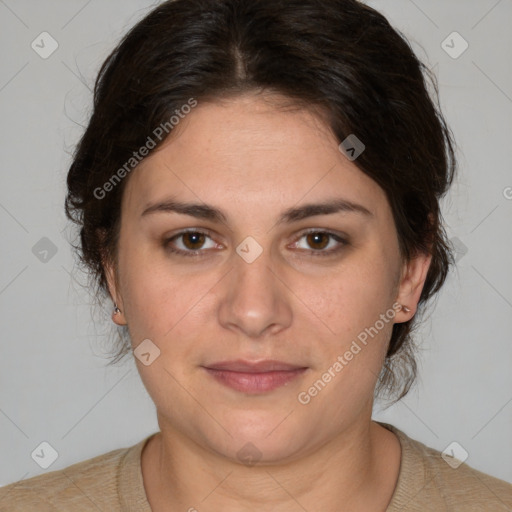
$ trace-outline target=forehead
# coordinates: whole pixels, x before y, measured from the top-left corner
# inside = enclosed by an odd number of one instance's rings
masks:
[[[340,152],[336,138],[320,117],[310,110],[285,108],[262,96],[243,96],[224,101],[200,103],[174,127],[172,133],[160,148],[142,161],[130,177],[123,201],[141,212],[147,204],[171,194],[196,203],[203,200],[229,208],[244,205],[260,212],[263,205],[269,208],[288,206],[302,202],[309,202],[337,194],[355,202],[364,202],[376,208],[384,199],[382,189]]]

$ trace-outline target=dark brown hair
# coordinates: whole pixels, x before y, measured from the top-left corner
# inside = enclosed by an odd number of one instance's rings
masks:
[[[128,32],[102,65],[95,83],[93,112],[88,125],[76,149],[67,179],[66,215],[80,228],[80,241],[74,247],[96,287],[96,296],[109,297],[101,255],[105,254],[115,263],[120,221],[120,203],[127,176],[99,198],[98,192],[132,156],[134,152],[146,144],[149,136],[192,98],[200,102],[251,92],[273,92],[285,97],[298,107],[319,110],[340,143],[353,133],[365,144],[365,151],[353,162],[385,191],[394,216],[402,258],[408,262],[419,250],[433,255],[416,316],[406,323],[394,324],[386,360],[377,389],[400,398],[407,393],[416,375],[412,333],[427,302],[443,285],[453,259],[443,226],[439,201],[452,183],[456,166],[452,135],[440,111],[436,78],[415,55],[405,36],[391,27],[386,18],[375,10],[356,0],[174,0],[164,2],[153,10]],[[124,330],[120,337],[114,362],[131,350]]]

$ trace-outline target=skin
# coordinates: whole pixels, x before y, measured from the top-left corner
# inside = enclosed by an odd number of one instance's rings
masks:
[[[390,207],[383,190],[340,152],[336,139],[319,117],[307,110],[281,110],[263,95],[249,94],[220,102],[200,103],[174,130],[164,145],[145,159],[130,176],[123,195],[118,257],[116,264],[105,262],[110,292],[122,312],[113,317],[116,323],[128,326],[134,349],[143,339],[151,339],[161,353],[148,367],[135,359],[143,382],[156,407],[160,432],[149,441],[141,455],[145,490],[153,510],[264,511],[384,511],[391,500],[400,467],[400,446],[397,437],[371,420],[374,387],[385,357],[393,323],[404,322],[414,316],[431,258],[423,253],[408,263],[400,260],[397,235]],[[307,367],[306,372],[286,385],[264,394],[250,395],[227,388],[212,378],[201,366],[220,361],[237,359],[259,360],[272,359]],[[370,327],[397,302],[408,306],[411,312],[400,311],[306,406],[296,398],[324,374],[364,328]],[[366,207],[373,215],[343,212],[306,218],[289,224],[276,224],[284,209],[341,197]],[[214,205],[225,213],[226,223],[167,212],[140,215],[150,205],[172,195],[176,200]],[[186,228],[209,230],[203,241],[183,236],[169,243],[179,250],[203,250],[204,258],[172,254],[164,247],[167,240]],[[235,250],[247,236],[254,237],[264,252],[249,264]],[[316,241],[303,233],[311,228],[346,236],[346,246],[329,237]],[[236,454],[251,442],[261,455],[257,464],[246,464]],[[324,257],[310,254],[339,247],[341,251]]]

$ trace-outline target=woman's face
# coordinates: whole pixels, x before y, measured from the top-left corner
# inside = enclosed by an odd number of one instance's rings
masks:
[[[203,448],[236,460],[253,457],[264,461],[291,460],[309,452],[350,429],[368,427],[375,384],[381,369],[394,322],[408,321],[414,312],[429,261],[419,258],[417,266],[402,267],[393,216],[383,190],[340,151],[336,140],[318,118],[305,111],[283,112],[256,96],[246,96],[221,103],[200,103],[176,128],[165,145],[145,159],[130,177],[123,196],[118,265],[119,287],[110,278],[110,289],[122,312],[121,323],[127,322],[134,350],[142,342],[137,365],[145,387],[155,403],[162,432],[187,437]],[[301,370],[267,373],[273,368],[249,368],[250,375],[211,369],[222,362],[257,362],[270,360],[280,362]],[[326,213],[305,209],[305,205],[322,205],[343,201],[357,206]],[[171,203],[197,205],[179,213],[170,208]],[[396,301],[410,306],[412,313],[397,312]]]

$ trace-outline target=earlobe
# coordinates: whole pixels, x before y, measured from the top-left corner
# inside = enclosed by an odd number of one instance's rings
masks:
[[[114,308],[112,312],[112,318],[113,322],[120,326],[127,325],[122,309],[118,305],[117,292],[117,288],[115,282],[114,271],[109,267],[104,267],[109,290],[112,299],[114,303]],[[122,305],[121,301],[118,303]]]
[[[114,303],[114,308],[112,314],[112,319],[114,323],[121,326],[126,325],[126,321],[123,312],[122,308],[122,303],[118,297],[118,288],[116,284],[115,271],[109,264],[104,265],[104,270],[108,285],[109,292],[112,299]]]
[[[120,299],[115,271],[113,264],[104,252],[102,250],[102,264],[109,293],[111,298],[114,303],[114,308],[112,312],[112,319],[114,323],[121,326],[126,324],[126,323],[122,309],[122,302]],[[104,236],[103,232],[100,237]]]
[[[120,326],[125,325],[126,325],[126,321],[124,319],[122,312],[117,305],[117,303],[114,303],[114,309],[112,314],[112,318],[113,322]]]
[[[421,295],[432,259],[432,254],[418,253],[415,257],[405,264],[404,269],[399,287],[399,291],[396,301],[403,306],[397,314],[398,323],[405,322],[411,319],[416,312],[418,303]]]

